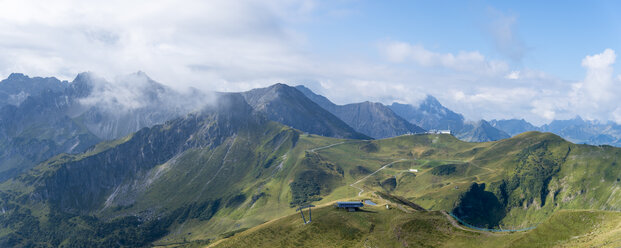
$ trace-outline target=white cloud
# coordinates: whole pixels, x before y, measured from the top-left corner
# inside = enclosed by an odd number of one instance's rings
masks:
[[[394,41],[381,44],[380,48],[388,60],[396,63],[413,62],[421,66],[431,67],[436,66],[443,67],[459,71],[467,71],[477,73],[492,75],[502,73],[508,69],[508,65],[502,61],[490,60],[486,59],[482,54],[477,51],[461,51],[456,54],[448,53],[439,53],[430,51],[419,45],[413,45],[405,42],[397,41]]]
[[[621,81],[617,78],[613,77],[613,65],[616,59],[615,52],[611,49],[605,49],[602,53],[593,55],[587,55],[582,61],[582,66],[586,69],[586,74],[584,79],[578,82],[572,83],[564,83],[556,86],[550,85],[542,85],[540,92],[534,97],[528,100],[531,102],[533,119],[542,118],[546,121],[550,121],[554,119],[565,119],[572,118],[578,115],[588,120],[613,121],[621,124],[621,110],[616,96],[621,95],[621,89],[620,85]]]
[[[131,114],[133,111],[143,109],[156,108],[163,112],[184,113],[200,109],[207,105],[213,104],[216,100],[217,96],[213,94],[197,91],[193,88],[188,91],[175,91],[168,87],[161,85],[154,81],[142,72],[134,73],[115,77],[111,82],[99,77],[94,73],[88,73],[81,75],[87,79],[92,91],[90,95],[84,98],[80,98],[79,102],[84,110],[95,107],[107,114],[114,115],[124,115]],[[74,114],[80,114],[83,112],[76,109]]]
[[[580,82],[573,84],[567,98],[574,112],[587,119],[610,120],[617,121],[614,113],[617,109],[619,105],[617,96],[621,95],[621,81],[613,76],[614,69],[612,67],[616,59],[615,51],[611,49],[605,49],[602,53],[593,55],[586,56],[582,61],[582,65],[586,70],[586,74],[585,79]]]
[[[571,82],[561,81],[549,76],[542,72],[525,68],[520,70],[506,71],[503,76],[479,77],[470,78],[466,77],[462,84],[450,81],[464,79],[463,75],[457,78],[432,76],[434,83],[423,84],[422,90],[435,95],[450,108],[463,113],[470,119],[487,118],[524,118],[538,125],[546,123],[554,119],[568,119],[579,115],[585,119],[605,121],[609,120],[621,123],[621,109],[617,96],[621,95],[621,78],[613,76],[614,72],[613,65],[616,59],[615,52],[609,48],[598,54],[585,56],[581,64],[586,69],[586,75],[584,79],[578,82]]]
[[[616,60],[616,56],[615,52],[611,49],[605,49],[603,53],[594,55],[587,55],[582,61],[582,66],[588,69],[608,69],[615,61]]]
[[[613,121],[619,124],[621,123],[621,107],[617,107],[612,113],[613,117]]]
[[[461,90],[448,90],[451,92],[443,99],[450,107],[459,112],[469,113],[466,117],[472,120],[480,119],[503,118],[515,118],[517,113],[521,114],[530,110],[530,106],[523,103],[527,99],[532,99],[539,94],[537,91],[529,88],[520,87],[510,88],[504,88],[492,85],[484,87],[476,87],[469,90],[471,92],[465,92]]]
[[[584,90],[588,95],[591,100],[601,99],[602,100],[609,100],[614,96],[613,83],[613,70],[612,66],[615,62],[616,56],[615,52],[611,49],[606,49],[603,53],[589,56],[586,56],[582,61],[582,65],[587,71],[585,80],[576,86],[576,91],[580,91]]]
[[[313,8],[312,1],[230,1],[159,0],[155,1],[83,1],[73,0],[49,1],[25,0],[21,1],[3,1],[0,10],[0,68],[0,75],[7,75],[12,72],[23,72],[33,75],[51,75],[69,79],[83,71],[95,71],[106,77],[142,70],[160,81],[173,85],[193,86],[220,90],[224,82],[249,81],[277,77],[308,65],[306,58],[301,57],[297,47],[304,43],[304,37],[285,25],[293,20],[303,19]],[[236,88],[233,83],[227,88]]]
[[[510,73],[505,76],[505,78],[510,79],[519,79],[520,77],[520,71],[511,71]]]

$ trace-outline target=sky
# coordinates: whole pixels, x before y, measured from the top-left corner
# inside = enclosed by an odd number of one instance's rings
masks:
[[[0,77],[5,78],[14,71],[33,76],[51,76],[70,81],[80,72],[89,71],[108,79],[142,70],[156,81],[180,89],[191,87],[212,91],[241,91],[277,83],[302,84],[340,104],[370,100],[390,104],[394,102],[417,104],[428,94],[435,96],[444,105],[471,120],[521,118],[539,125],[558,119],[569,119],[578,115],[589,120],[621,122],[621,105],[617,98],[621,93],[621,64],[616,62],[616,53],[621,51],[621,15],[614,13],[621,8],[619,1],[404,1],[308,0],[296,1],[284,0],[262,1],[242,0],[178,1],[156,0],[150,1],[0,0]]]

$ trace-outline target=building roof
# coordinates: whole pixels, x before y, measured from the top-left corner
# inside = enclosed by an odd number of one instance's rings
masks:
[[[340,207],[362,207],[365,205],[362,202],[352,201],[348,202],[337,202],[337,206]]]

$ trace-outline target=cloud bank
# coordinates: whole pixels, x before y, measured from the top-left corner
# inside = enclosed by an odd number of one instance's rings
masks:
[[[320,47],[304,28],[308,24],[329,19],[340,21],[349,15],[334,15],[330,2],[308,0],[298,1],[281,0],[269,1],[240,0],[236,1],[221,0],[207,1],[190,0],[120,1],[90,1],[64,0],[56,1],[25,0],[0,2],[0,76],[5,77],[12,72],[22,72],[32,76],[54,76],[69,80],[82,71],[92,71],[106,78],[142,70],[157,81],[176,89],[191,87],[213,91],[241,91],[277,83],[304,84],[340,104],[369,100],[390,104],[395,101],[417,104],[427,93],[436,96],[443,104],[473,120],[484,118],[524,118],[539,125],[555,118],[569,118],[580,115],[587,119],[612,120],[621,123],[621,109],[614,99],[620,94],[619,81],[612,68],[616,60],[615,51],[608,49],[599,54],[587,55],[582,62],[586,77],[572,82],[563,81],[536,69],[520,64],[528,49],[517,29],[518,17],[489,9],[490,25],[483,28],[491,35],[495,48],[502,56],[498,58],[477,50],[450,51],[414,40],[379,37],[361,53],[369,56],[323,55]],[[101,93],[115,92],[115,100],[125,102],[131,108],[139,108],[145,101],[132,95],[131,88],[107,86]],[[339,6],[345,13],[358,13]],[[96,102],[105,99],[91,99]]]
[[[0,69],[2,76],[18,71],[36,75],[53,75],[69,80],[81,71],[93,71],[107,78],[142,70],[160,81],[179,86],[197,86],[210,89],[231,82],[249,81],[289,72],[304,63],[295,48],[302,38],[286,25],[291,19],[302,17],[313,5],[302,2],[274,1],[267,3],[260,1],[195,1],[191,0],[177,1],[164,0],[148,1],[89,1],[63,0],[54,2],[34,0],[19,1],[3,1],[0,10]],[[227,84],[233,89],[237,84]]]

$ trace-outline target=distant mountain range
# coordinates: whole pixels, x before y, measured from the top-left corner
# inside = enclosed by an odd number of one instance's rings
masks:
[[[548,124],[540,126],[535,126],[528,122],[522,119],[498,120],[493,120],[489,123],[498,129],[502,130],[513,136],[526,131],[538,131],[554,133],[572,142],[580,144],[605,145],[609,145],[621,147],[621,125],[611,122],[602,123],[597,121],[583,120],[579,115],[573,119],[565,120],[555,120]]]
[[[449,130],[458,138],[465,141],[474,142],[482,142],[493,141],[511,137],[508,134],[489,125],[484,119],[477,122],[466,122],[463,116],[443,106],[435,97],[429,95],[417,106],[406,104],[394,103],[389,106],[394,112],[402,116],[409,121],[429,130]]]
[[[388,107],[410,122],[420,126],[425,129],[454,130],[462,130],[464,126],[464,117],[460,114],[456,113],[445,107],[433,96],[428,95],[418,106],[407,104],[394,103]]]
[[[36,96],[41,94],[46,91],[50,91],[60,93],[64,91],[69,86],[68,82],[59,80],[53,77],[44,78],[38,77],[31,78],[21,73],[13,73],[6,79],[5,79],[0,82],[0,107],[4,106],[8,104],[15,105],[19,105],[30,96]]]
[[[307,97],[345,122],[359,132],[374,138],[384,138],[397,136],[409,133],[421,133],[426,131],[422,128],[409,122],[396,114],[389,108],[380,103],[365,102],[342,105],[337,105],[333,103],[325,97],[314,93],[309,89],[301,85],[295,87]]]
[[[344,121],[358,131],[375,138],[387,138],[409,133],[421,133],[427,130],[451,130],[455,136],[465,141],[480,142],[493,141],[510,137],[509,135],[491,126],[484,120],[475,123],[465,122],[463,116],[454,112],[447,108],[441,105],[439,101],[432,96],[428,96],[424,101],[417,106],[406,104],[394,103],[390,106],[386,106],[380,103],[365,102],[342,105],[337,105],[333,103],[325,97],[317,94],[303,86],[296,86],[296,88],[309,98]]]
[[[86,151],[99,142],[119,138],[132,133],[144,127],[150,127],[198,110],[215,99],[214,93],[203,93],[196,90],[181,93],[154,81],[141,71],[116,78],[114,82],[109,82],[90,73],[80,73],[72,82],[62,81],[55,78],[30,77],[16,72],[0,83],[0,183],[59,153],[78,153]],[[539,128],[523,120],[500,120],[469,122],[460,114],[445,107],[433,96],[428,96],[418,105],[394,103],[387,106],[380,103],[366,102],[339,105],[301,85],[294,87],[283,84],[276,84],[269,87],[255,89],[241,93],[247,103],[270,120],[281,123],[308,133],[330,137],[356,139],[386,138],[411,133],[421,133],[427,130],[450,130],[458,138],[465,141],[480,142],[500,140],[527,131],[538,131],[551,132],[577,143],[621,145],[621,126],[613,123],[600,123],[579,118],[562,121],[556,120]]]

